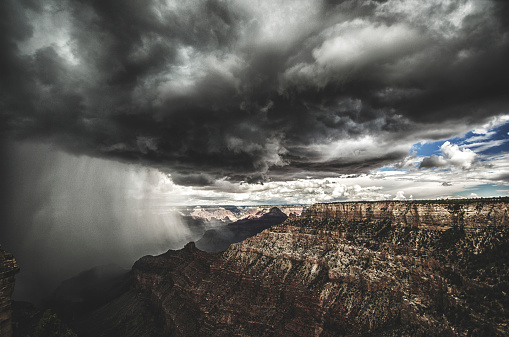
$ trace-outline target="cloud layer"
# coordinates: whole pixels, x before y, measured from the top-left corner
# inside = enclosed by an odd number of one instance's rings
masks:
[[[412,144],[422,140],[443,139],[463,133],[486,122],[491,117],[507,112],[509,99],[506,93],[509,82],[509,29],[506,3],[491,1],[252,1],[81,1],[77,0],[55,1],[5,0],[0,5],[2,28],[0,32],[0,99],[3,136],[16,139],[44,140],[73,153],[147,164],[172,174],[174,181],[181,185],[212,186],[221,180],[256,182],[306,176],[317,177],[363,172],[405,159]],[[449,154],[423,161],[423,167],[457,165],[467,168],[473,163],[467,150],[452,149]]]
[[[112,262],[126,264],[142,255],[182,247],[188,240],[196,240],[197,229],[180,221],[171,208],[178,205],[205,205],[302,204],[349,200],[434,199],[440,197],[494,196],[509,195],[509,9],[506,1],[444,0],[250,0],[1,0],[0,9],[0,238],[5,248],[13,252],[23,267],[17,284],[33,299],[49,291],[54,283],[93,265]],[[36,280],[40,290],[27,286]]]

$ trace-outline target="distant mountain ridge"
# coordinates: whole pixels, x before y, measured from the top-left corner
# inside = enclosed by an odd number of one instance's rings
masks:
[[[272,207],[277,207],[288,216],[291,214],[298,215],[302,214],[309,205],[267,205],[265,206],[203,206],[183,207],[176,209],[184,216],[191,216],[192,218],[206,220],[208,221],[217,220],[228,223],[237,221],[246,218],[254,218],[259,217],[269,212]]]
[[[233,243],[239,242],[277,224],[281,223],[289,217],[277,207],[272,207],[267,213],[257,212],[255,216],[249,216],[227,225],[206,231],[201,239],[196,242],[196,246],[200,249],[209,252],[217,252],[225,250]]]

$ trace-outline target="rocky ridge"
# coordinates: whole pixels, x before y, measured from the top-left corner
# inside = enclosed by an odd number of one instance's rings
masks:
[[[201,239],[196,242],[196,246],[201,250],[209,252],[217,252],[226,250],[232,243],[236,243],[261,232],[266,229],[274,225],[282,223],[288,216],[277,207],[273,207],[266,213],[252,217],[247,217],[229,224],[225,226],[219,227],[206,231]]]
[[[274,206],[206,206],[196,206],[192,208],[179,209],[180,214],[184,216],[189,216],[195,219],[200,219],[208,221],[212,221],[214,220],[229,223],[244,219],[255,219],[260,217],[269,212]],[[299,215],[308,207],[305,205],[282,205],[277,207],[288,216],[292,214]]]
[[[19,268],[12,254],[5,251],[0,248],[0,336],[4,337],[8,337],[12,336],[12,319],[11,296],[14,290],[15,280],[15,274],[19,272]]]
[[[204,219],[208,221],[215,219],[228,222],[236,221],[237,217],[232,211],[225,209],[221,207],[213,208],[203,208],[197,205],[192,211],[189,215],[194,218],[200,219]]]
[[[162,335],[188,336],[193,335],[226,336],[396,336],[404,335],[425,336],[509,335],[509,217],[507,199],[485,201],[372,202],[315,204],[299,217],[292,216],[285,221],[241,242],[233,244],[226,251],[219,253],[202,252],[191,243],[181,250],[168,252],[159,256],[146,256],[136,262],[132,270],[134,288],[148,310],[155,313]],[[116,316],[116,330],[124,323]]]

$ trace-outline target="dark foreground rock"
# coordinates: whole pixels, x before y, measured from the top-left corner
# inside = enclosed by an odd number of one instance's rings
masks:
[[[484,201],[418,202],[387,202],[324,204],[312,206],[300,217],[291,217],[282,224],[274,226],[219,253],[208,253],[198,250],[192,242],[181,250],[168,252],[159,256],[146,256],[136,262],[132,270],[132,289],[104,307],[76,326],[90,336],[288,336],[509,336],[509,217],[507,200]]]
[[[15,282],[15,274],[19,272],[19,268],[12,254],[5,251],[0,248],[0,336],[4,337],[8,337],[12,336],[12,317],[11,296],[14,290]]]

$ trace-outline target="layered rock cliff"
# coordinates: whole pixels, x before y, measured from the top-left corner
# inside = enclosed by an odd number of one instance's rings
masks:
[[[15,280],[15,274],[20,271],[17,263],[12,254],[5,251],[0,248],[0,336],[5,337],[10,337],[12,334],[12,319],[11,296],[14,290]]]
[[[199,250],[191,243],[179,251],[171,251],[159,256],[145,256],[133,265],[133,282],[138,295],[144,298],[145,308],[154,313],[162,334],[180,336],[361,336],[398,336],[403,335],[426,336],[509,335],[509,214],[506,200],[493,201],[403,202],[385,202],[322,204],[312,206],[301,217],[291,217],[281,224],[272,227],[219,253],[206,253]]]
[[[258,218],[269,212],[275,206],[263,205],[257,206],[205,206],[185,207],[177,208],[178,212],[183,216],[189,216],[195,219],[200,219],[206,221],[219,221],[229,223],[243,219],[253,219]],[[278,205],[277,207],[288,216],[291,214],[300,215],[309,205]]]
[[[225,250],[233,243],[239,242],[249,237],[253,236],[274,225],[281,223],[289,217],[277,207],[272,207],[269,211],[255,217],[248,217],[229,224],[206,231],[201,239],[196,242],[196,246],[201,250],[209,252],[217,252]]]
[[[350,202],[330,204],[315,204],[308,209],[305,216],[316,220],[331,219],[340,219],[345,222],[352,221],[360,222],[381,221],[390,221],[396,225],[410,226],[424,228],[428,226],[443,226],[445,230],[451,226],[464,226],[470,228],[491,226],[508,222],[507,203],[501,200],[485,201],[477,199],[467,200],[414,201],[400,202],[395,201],[379,202]]]

